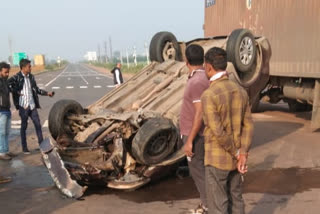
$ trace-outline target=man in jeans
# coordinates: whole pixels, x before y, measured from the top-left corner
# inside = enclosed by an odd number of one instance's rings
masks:
[[[31,62],[27,59],[22,59],[20,62],[20,67],[21,71],[14,76],[9,79],[9,86],[11,87],[13,94],[13,100],[16,107],[19,111],[19,114],[21,118],[21,129],[20,129],[22,149],[25,154],[30,154],[30,150],[29,152],[26,139],[26,131],[28,123],[28,117],[31,117],[35,127],[39,145],[43,140],[42,130],[41,128],[40,119],[38,113],[37,108],[40,108],[38,94],[45,96],[49,96],[52,97],[54,93],[39,89],[37,85],[34,77],[31,73]]]
[[[8,84],[7,80],[9,75],[10,67],[10,65],[4,62],[1,62],[0,65],[0,159],[3,160],[11,160],[11,157],[9,151],[8,139],[11,126],[11,120],[10,101],[10,93]]]
[[[187,61],[186,64],[189,69],[189,75],[187,84],[185,90],[180,116],[180,131],[184,145],[184,150],[188,160],[188,164],[191,175],[200,194],[201,203],[192,213],[205,213],[207,209],[206,193],[205,188],[205,179],[204,156],[204,141],[203,134],[204,126],[202,118],[202,107],[200,98],[204,90],[206,90],[209,86],[209,82],[206,76],[203,68],[204,52],[203,48],[198,45],[189,45],[186,50],[186,57]]]
[[[210,86],[203,94],[201,98],[203,110],[203,115],[205,126],[204,137],[205,135],[205,163],[206,183],[208,206],[210,214],[244,214],[244,202],[242,197],[241,180],[241,175],[247,172],[246,162],[253,135],[253,122],[251,117],[249,101],[247,93],[242,87],[229,79],[226,71],[227,63],[227,54],[223,49],[215,47],[209,50],[205,56],[205,69],[208,79],[210,79]]]

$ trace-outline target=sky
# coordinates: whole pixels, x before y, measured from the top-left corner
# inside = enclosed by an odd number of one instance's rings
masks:
[[[104,41],[108,41],[111,36],[113,51],[118,50],[124,53],[126,49],[132,52],[134,45],[137,49],[139,55],[144,52],[144,45],[146,41],[149,44],[154,34],[160,31],[170,31],[177,37],[178,41],[186,41],[203,37],[203,32],[202,28],[204,20],[204,0],[119,0],[31,0],[25,1],[19,0],[1,1],[0,10],[0,60],[6,60],[10,54],[8,39],[11,38],[12,42],[13,52],[26,52],[30,59],[36,54],[45,54],[47,58],[55,59],[59,56],[70,61],[82,60],[87,51],[97,51],[99,44],[103,55],[104,51]]]

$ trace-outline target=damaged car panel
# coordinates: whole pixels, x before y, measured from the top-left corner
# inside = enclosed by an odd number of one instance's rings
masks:
[[[185,57],[182,51],[190,44],[200,44],[206,51],[213,47],[225,48],[228,52],[237,51],[228,64],[227,70],[230,78],[247,89],[252,104],[268,81],[269,63],[271,52],[268,40],[263,37],[255,39],[246,29],[224,37],[199,39],[186,43],[178,42],[167,32],[161,32],[155,35],[150,46],[150,52],[155,60],[126,82],[119,87],[114,89],[99,100],[85,109],[74,100],[60,100],[53,105],[49,115],[49,129],[53,139],[44,141],[46,142],[41,148],[45,163],[58,188],[67,196],[80,198],[88,185],[97,184],[116,189],[136,189],[161,176],[175,169],[180,161],[185,158],[178,128],[180,110],[183,98],[184,88],[188,78],[188,69],[183,61]],[[248,37],[253,44],[242,53],[237,44],[248,43]],[[241,58],[248,53],[252,54],[245,59]],[[172,48],[167,50],[162,50],[161,47]],[[250,66],[243,66],[238,63],[244,63]],[[163,45],[168,41],[170,45]],[[254,46],[254,51],[250,51]],[[170,50],[175,47],[175,51]]]

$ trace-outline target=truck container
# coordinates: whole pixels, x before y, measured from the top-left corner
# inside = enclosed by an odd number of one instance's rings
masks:
[[[320,54],[319,50],[320,46],[319,36],[320,36],[320,0],[305,0],[307,1],[296,0],[205,0],[205,12],[204,33],[205,37],[210,37],[218,35],[227,35],[235,29],[240,28],[244,28],[248,29],[257,37],[262,36],[266,37],[270,41],[272,52],[272,57],[270,63],[270,78],[265,90],[261,91],[260,98],[271,103],[276,103],[282,100],[287,102],[291,111],[307,111],[313,109],[312,116],[312,126],[316,129],[320,127]]]

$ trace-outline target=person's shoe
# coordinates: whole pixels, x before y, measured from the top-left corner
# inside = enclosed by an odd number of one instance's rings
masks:
[[[26,149],[22,151],[24,152],[22,153],[29,155],[27,154],[31,154],[31,153],[28,149]]]
[[[201,202],[197,207],[196,209],[190,210],[190,214],[206,214],[208,213],[208,209],[209,208],[205,207]]]
[[[6,154],[11,157],[16,157],[17,155],[11,152],[7,152]]]
[[[5,153],[0,153],[0,160],[11,160],[12,158],[8,155]]]
[[[3,183],[7,183],[12,181],[13,180],[9,177],[6,177],[0,176],[0,184]]]

